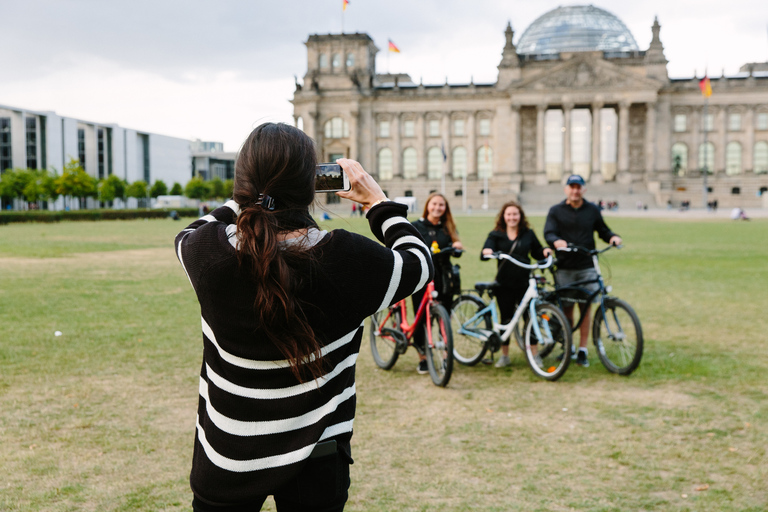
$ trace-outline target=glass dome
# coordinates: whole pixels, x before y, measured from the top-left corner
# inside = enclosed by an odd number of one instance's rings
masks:
[[[517,45],[517,53],[523,55],[542,55],[573,51],[607,51],[622,52],[637,51],[638,47],[633,36],[621,20],[614,15],[602,9],[590,5],[588,6],[573,6],[559,7],[546,13],[533,22],[524,32]]]

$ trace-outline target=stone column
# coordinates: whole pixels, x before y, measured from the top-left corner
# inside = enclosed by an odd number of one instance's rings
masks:
[[[688,159],[688,164],[686,172],[686,176],[690,176],[693,171],[694,176],[699,176],[703,163],[699,161],[699,147],[704,141],[701,131],[702,125],[702,113],[700,108],[692,107],[690,118],[691,144],[689,148]]]
[[[617,181],[624,183],[628,183],[631,178],[629,175],[629,113],[630,101],[623,101],[619,103],[618,130],[618,153],[617,157],[618,163]]]
[[[427,173],[427,145],[426,130],[427,128],[426,113],[422,111],[418,116],[416,129],[417,137],[417,143],[419,158],[419,162],[417,176],[420,179],[426,179]]]
[[[320,125],[320,114],[316,111],[311,111],[307,119],[308,123],[305,120],[305,133],[315,140],[318,154],[318,161],[322,162],[324,157],[323,144],[324,143],[323,138],[324,134]]]
[[[476,144],[476,111],[470,111],[467,120],[468,139],[467,158],[467,168],[466,172],[468,178],[472,176],[476,177],[477,173]]]
[[[645,181],[647,182],[655,177],[655,168],[654,164],[655,160],[655,150],[656,146],[655,142],[656,126],[656,106],[655,102],[648,102],[647,107],[645,131],[645,161],[646,165],[645,174]]]
[[[441,128],[443,149],[446,155],[446,159],[443,165],[443,171],[445,175],[446,183],[451,176],[452,178],[451,168],[452,162],[451,139],[451,129],[450,122],[451,114],[448,110],[443,113],[442,126]]]
[[[510,143],[512,158],[512,163],[511,170],[514,175],[520,173],[521,165],[521,149],[522,145],[521,134],[521,129],[520,104],[511,104],[511,122],[512,130]],[[495,140],[496,151],[498,152],[502,143],[497,137]],[[496,158],[494,161],[496,166]]]
[[[359,161],[359,149],[358,118],[359,112],[353,109],[350,113],[350,119],[348,124],[350,145],[348,152],[348,158]]]
[[[602,174],[601,161],[601,110],[604,104],[600,102],[593,102],[591,106],[592,127],[591,148],[591,170],[590,183],[599,184],[604,183],[604,178]]]
[[[391,134],[393,145],[393,178],[403,178],[402,169],[402,152],[401,129],[401,113],[395,113],[392,118],[391,127]]]
[[[745,132],[745,143],[742,149],[743,155],[743,159],[742,160],[744,173],[754,174],[754,155],[755,133],[754,106],[752,105],[747,105],[746,110],[743,117],[742,126]]]
[[[573,103],[564,103],[562,107],[563,109],[564,126],[563,149],[563,174],[567,176],[573,173],[572,166],[572,156],[571,152],[572,148],[571,139],[571,118],[572,110],[574,106]]]
[[[548,183],[546,172],[545,156],[544,152],[545,148],[545,113],[547,109],[547,104],[540,104],[536,106],[537,110],[537,121],[536,144],[536,162],[537,162],[535,182],[538,185],[543,185]]]
[[[715,169],[713,169],[713,174],[724,174],[726,165],[727,130],[728,116],[726,107],[719,107],[714,118],[714,129],[717,136],[713,138],[715,149]]]

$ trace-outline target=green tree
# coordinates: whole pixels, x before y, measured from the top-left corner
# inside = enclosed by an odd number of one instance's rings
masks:
[[[7,200],[10,200],[23,197],[26,184],[26,177],[23,170],[19,169],[6,169],[0,176],[0,195]]]
[[[156,180],[152,186],[150,190],[150,195],[152,198],[156,198],[161,195],[167,195],[168,193],[167,185],[161,180]]]
[[[126,196],[136,198],[138,199],[140,205],[145,201],[148,196],[148,190],[147,183],[142,180],[137,180],[127,186],[126,191]]]
[[[198,199],[202,200],[207,198],[209,195],[209,189],[208,185],[202,178],[198,177],[193,177],[187,184],[184,191],[184,195],[189,198],[194,199]]]
[[[180,183],[176,182],[175,182],[172,187],[169,193],[171,195],[183,195],[184,192],[182,187]]]
[[[209,194],[208,198],[213,199],[220,199],[225,197],[225,183],[218,176],[208,182],[209,190]]]
[[[97,180],[86,173],[80,164],[79,161],[73,158],[65,165],[61,176],[56,179],[56,192],[62,195],[72,197],[77,197],[81,208],[85,208],[85,198],[97,196]]]
[[[23,196],[28,203],[38,203],[46,199],[48,195],[48,191],[46,181],[46,175],[48,174],[46,170],[32,169],[27,169],[21,171],[24,186],[22,192]]]
[[[233,197],[234,180],[232,179],[228,179],[224,181],[224,195],[223,197],[228,199]]]
[[[111,175],[99,182],[99,190],[100,200],[107,203],[110,203],[116,199],[124,199],[126,192],[126,184],[122,179],[115,175]]]
[[[43,185],[45,192],[45,199],[51,201],[54,205],[55,210],[55,202],[58,198],[60,194],[56,191],[56,180],[58,177],[58,173],[54,167],[52,171],[45,171],[43,179]]]

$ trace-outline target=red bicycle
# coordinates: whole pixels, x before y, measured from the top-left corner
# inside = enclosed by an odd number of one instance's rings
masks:
[[[434,385],[446,387],[451,377],[453,366],[453,339],[449,314],[445,307],[434,299],[437,295],[433,280],[428,285],[417,310],[413,323],[409,324],[407,320],[407,299],[403,299],[390,307],[371,316],[369,330],[371,349],[374,361],[382,369],[389,370],[394,366],[400,354],[406,353],[407,347],[413,345],[412,339],[416,329],[423,328],[425,332],[425,350],[428,370]],[[452,248],[447,248],[435,254],[445,254],[459,252]]]

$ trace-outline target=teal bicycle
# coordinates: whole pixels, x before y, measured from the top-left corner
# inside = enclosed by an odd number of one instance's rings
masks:
[[[542,300],[540,293],[546,281],[544,277],[532,272],[552,267],[553,261],[551,256],[541,263],[531,265],[523,263],[504,253],[497,252],[484,259],[504,259],[520,267],[531,270],[528,289],[509,323],[500,325],[494,291],[500,285],[495,282],[479,282],[474,285],[476,293],[464,293],[453,302],[451,313],[451,325],[453,333],[453,349],[454,359],[463,365],[476,365],[488,351],[494,353],[499,350],[502,342],[508,340],[514,333],[535,376],[552,381],[559,379],[566,371],[570,362],[572,340],[571,327],[563,312],[557,305]],[[524,322],[522,334],[518,333],[520,321]],[[489,294],[490,302],[486,303],[482,297]]]

